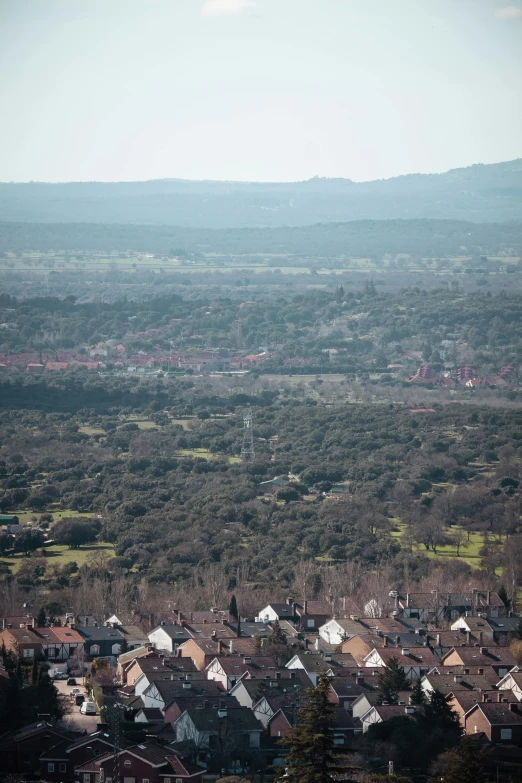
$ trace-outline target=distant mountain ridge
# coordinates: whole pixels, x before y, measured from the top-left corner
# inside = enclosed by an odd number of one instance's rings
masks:
[[[356,220],[411,219],[455,219],[476,222],[501,222],[522,220],[522,159],[494,164],[479,164],[438,174],[410,174],[383,180],[360,182],[339,178],[317,178],[295,183],[266,183],[165,179],[140,182],[0,183],[0,220],[22,222],[82,222],[161,225],[214,228],[295,226]]]

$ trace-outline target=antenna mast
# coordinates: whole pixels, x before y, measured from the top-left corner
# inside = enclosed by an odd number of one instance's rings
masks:
[[[253,438],[253,417],[251,408],[248,408],[243,417],[243,437],[240,460],[242,465],[255,460],[255,454]]]

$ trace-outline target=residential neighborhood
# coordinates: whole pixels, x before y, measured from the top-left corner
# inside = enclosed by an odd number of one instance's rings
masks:
[[[56,721],[50,714],[39,714],[36,721],[0,736],[0,764],[3,773],[39,776],[38,781],[102,783],[118,768],[123,779],[150,783],[215,780],[222,774],[269,775],[285,764],[285,743],[315,688],[326,680],[333,718],[332,742],[352,753],[379,724],[405,717],[416,720],[435,695],[442,695],[460,732],[488,747],[499,769],[522,769],[522,675],[510,645],[521,629],[521,618],[511,615],[496,593],[476,591],[466,594],[390,596],[390,615],[379,618],[335,615],[329,602],[289,599],[260,606],[252,618],[235,618],[226,607],[203,611],[186,608],[169,613],[171,621],[147,628],[138,615],[93,618],[87,626],[71,613],[40,628],[30,614],[1,618],[0,643],[5,663],[0,669],[0,694],[7,693],[16,674],[8,662],[19,660],[22,666],[44,666],[53,678],[67,718]],[[390,696],[385,689],[386,672],[400,671],[402,687]]]

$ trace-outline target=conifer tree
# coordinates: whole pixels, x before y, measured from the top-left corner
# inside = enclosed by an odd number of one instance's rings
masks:
[[[286,636],[281,628],[278,620],[275,620],[272,626],[272,630],[270,638],[270,644],[275,645],[286,644]]]
[[[428,702],[423,706],[422,713],[422,719],[430,729],[437,728],[443,730],[455,731],[460,733],[459,725],[456,719],[456,714],[450,707],[449,703],[450,696],[446,696],[436,689],[430,693]]]
[[[36,619],[36,626],[39,627],[45,627],[47,624],[47,617],[43,605],[40,609]]]
[[[426,700],[426,696],[422,687],[420,679],[418,679],[415,684],[412,690],[410,698],[410,702],[412,705],[419,706],[424,704]]]
[[[229,608],[229,612],[230,616],[237,620],[239,619],[239,615],[238,610],[236,598],[234,594],[233,594],[231,598]]]
[[[405,674],[405,670],[399,663],[397,658],[391,658],[385,668],[383,673],[379,677],[378,690],[379,688],[379,703],[387,702],[389,704],[396,704],[398,700],[398,692],[410,689],[410,683]]]
[[[334,713],[334,706],[329,700],[329,691],[330,681],[327,675],[321,674],[318,679],[317,685],[306,692],[306,698],[298,713],[297,724],[279,743],[288,749],[286,756],[288,776],[280,779],[294,783],[332,783],[340,770],[346,771],[339,759],[340,751],[333,743]],[[347,779],[343,773],[343,781]]]

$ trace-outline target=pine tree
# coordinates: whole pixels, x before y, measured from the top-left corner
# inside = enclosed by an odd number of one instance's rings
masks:
[[[230,602],[229,611],[230,616],[237,620],[239,619],[239,615],[238,610],[237,603],[235,595],[232,595]]]
[[[454,730],[460,733],[459,725],[456,719],[456,714],[451,708],[449,704],[450,696],[446,696],[436,689],[430,693],[429,699],[424,705],[422,711],[422,719],[426,724],[432,730],[436,727],[442,730]]]
[[[445,757],[448,761],[445,771],[444,778],[445,783],[486,783],[490,779],[486,771],[486,765],[489,751],[481,748],[477,745],[477,741],[465,735],[461,740],[460,745],[451,751],[449,751]]]
[[[272,631],[270,637],[270,644],[275,645],[286,644],[286,636],[281,628],[278,620],[275,620],[272,626]]]
[[[288,770],[288,778],[293,783],[332,783],[342,766],[338,763],[339,751],[334,744],[334,706],[329,700],[330,679],[324,674],[320,674],[317,685],[306,692],[306,699],[298,714],[297,724],[279,743],[287,748],[286,759]],[[281,781],[288,779],[282,776]]]
[[[506,609],[510,609],[511,605],[511,601],[508,596],[507,591],[504,585],[502,584],[499,589],[498,591],[498,595],[501,600],[506,608]]]
[[[516,629],[513,634],[513,638],[517,640],[522,640],[522,618],[521,618],[518,624]]]
[[[426,700],[426,696],[422,687],[420,679],[418,679],[415,684],[412,690],[410,698],[410,703],[413,705],[419,706],[424,704]]]
[[[47,617],[43,605],[40,609],[36,619],[36,626],[39,627],[45,627],[47,624]]]
[[[386,666],[384,671],[379,677],[378,690],[379,688],[379,703],[387,702],[389,704],[396,704],[398,700],[398,692],[410,689],[410,682],[406,677],[404,668],[399,663],[397,658],[391,658]]]

